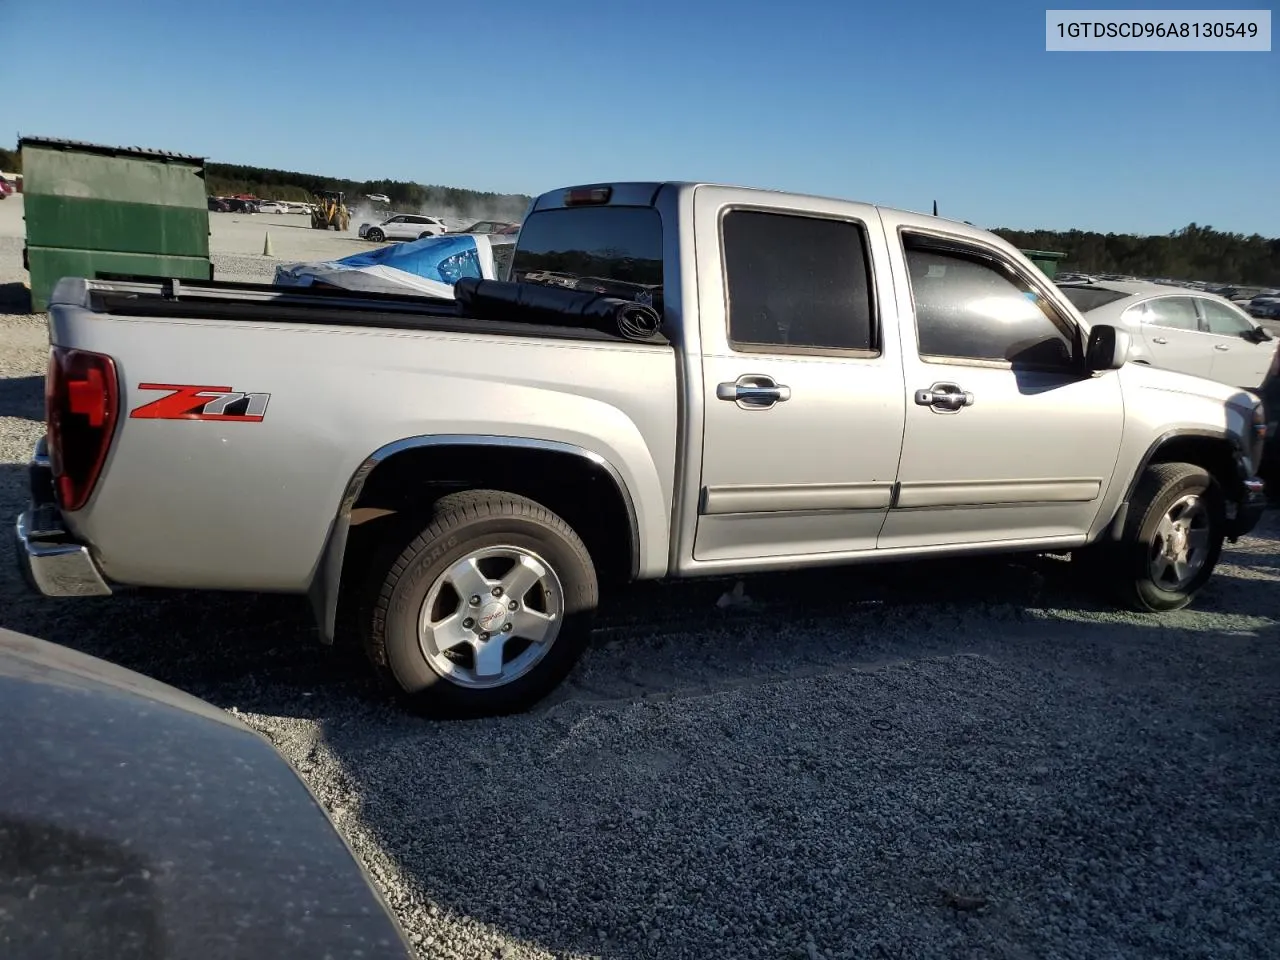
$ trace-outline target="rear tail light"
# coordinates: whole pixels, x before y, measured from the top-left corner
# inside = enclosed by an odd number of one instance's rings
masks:
[[[119,393],[115,366],[111,357],[86,351],[55,346],[51,349],[46,382],[46,407],[49,455],[59,504],[64,510],[73,511],[82,508],[91,495],[108,453],[117,418]]]

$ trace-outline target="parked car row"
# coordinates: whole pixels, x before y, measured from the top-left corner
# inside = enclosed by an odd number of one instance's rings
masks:
[[[1272,291],[1252,298],[1245,306],[1246,311],[1255,318],[1260,319],[1280,320],[1280,291]]]
[[[311,214],[313,204],[288,201],[263,200],[245,197],[223,197],[209,196],[208,201],[208,210],[213,212],[263,213],[284,214]]]

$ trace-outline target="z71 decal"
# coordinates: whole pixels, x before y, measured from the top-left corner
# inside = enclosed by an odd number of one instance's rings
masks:
[[[264,418],[270,397],[269,393],[246,393],[234,391],[230,387],[140,383],[138,390],[167,391],[167,395],[133,409],[129,418],[156,419],[180,419],[214,421],[261,422]]]

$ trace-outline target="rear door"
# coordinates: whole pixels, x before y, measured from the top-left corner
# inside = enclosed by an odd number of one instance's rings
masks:
[[[1256,322],[1242,311],[1206,298],[1194,298],[1200,313],[1201,326],[1212,343],[1212,378],[1228,385],[1250,390],[1258,389],[1266,378],[1276,347],[1276,341],[1257,342],[1245,338],[1257,328]]]
[[[1155,297],[1131,308],[1139,321],[1139,328],[1152,364],[1157,367],[1207,378],[1212,376],[1213,356],[1212,342],[1200,331],[1200,321],[1193,298],[1185,296]]]
[[[696,562],[745,560],[873,550],[891,500],[902,439],[904,408],[900,348],[894,331],[892,281],[876,208],[788,197],[777,206],[761,206],[757,195],[707,185],[696,189],[694,203],[704,402],[703,457],[694,551]]]
[[[906,381],[905,431],[896,498],[877,545],[882,549],[935,547],[980,543],[1030,545],[1079,537],[1090,529],[1112,476],[1120,447],[1124,415],[1119,373],[1082,374],[1083,337],[1070,312],[1055,305],[1047,279],[993,244],[964,235],[954,235],[932,218],[882,211],[886,230],[896,245],[893,265]]]

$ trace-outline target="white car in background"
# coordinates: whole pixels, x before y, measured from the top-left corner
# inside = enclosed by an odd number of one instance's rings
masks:
[[[385,240],[415,240],[443,234],[447,231],[445,223],[439,218],[420,215],[401,214],[390,217],[378,224],[361,224],[358,229],[358,234],[361,238],[374,242],[381,242]]]
[[[288,205],[285,203],[277,201],[261,201],[258,206],[258,213],[284,214],[289,212]]]
[[[1205,292],[1140,281],[1098,281],[1090,282],[1058,282],[1059,288],[1092,324],[1105,323],[1130,332],[1132,338],[1131,361],[1211,379],[1234,387],[1257,392],[1272,374],[1278,345],[1272,335],[1229,299]]]

